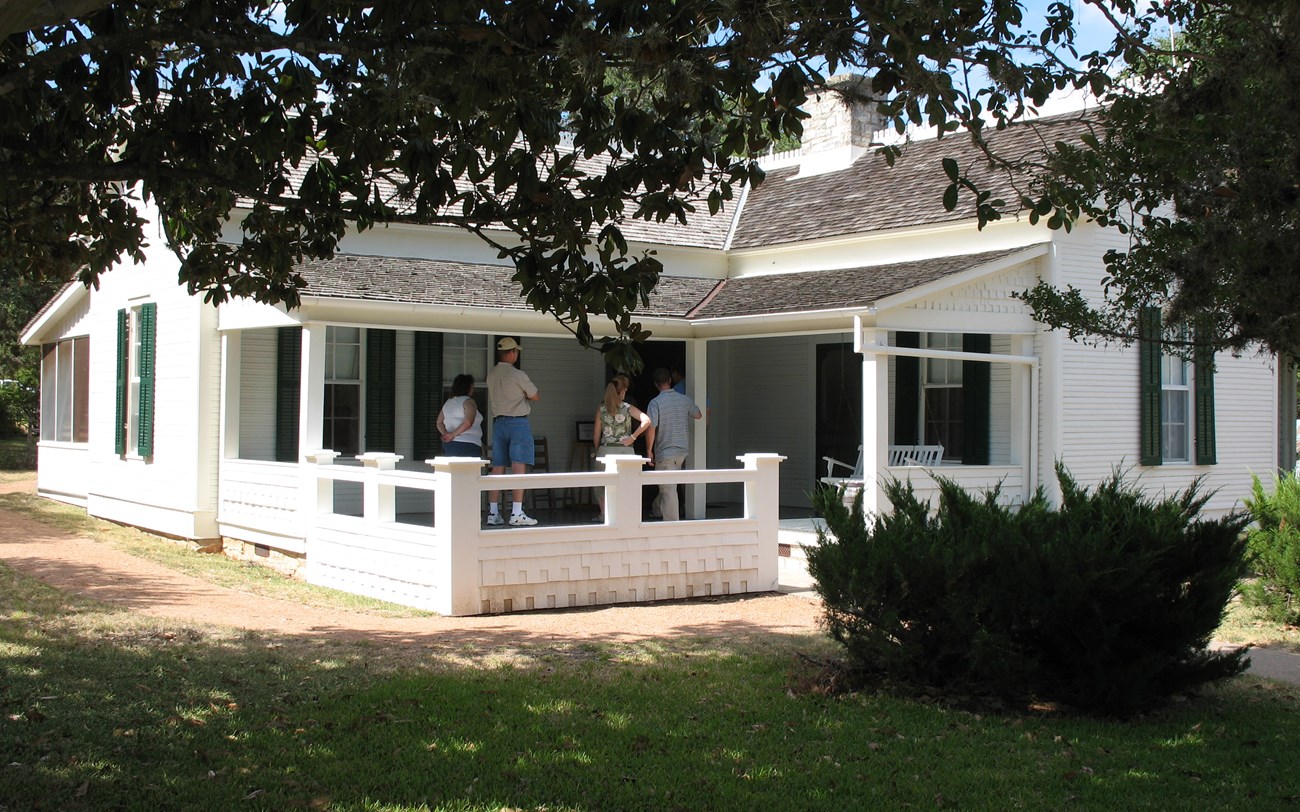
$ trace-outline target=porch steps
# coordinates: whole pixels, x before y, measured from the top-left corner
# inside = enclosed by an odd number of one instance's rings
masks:
[[[778,526],[778,581],[780,592],[802,592],[812,590],[814,582],[808,573],[806,549],[816,544],[817,540],[816,531],[817,526],[825,526],[824,521],[818,518],[780,519]]]

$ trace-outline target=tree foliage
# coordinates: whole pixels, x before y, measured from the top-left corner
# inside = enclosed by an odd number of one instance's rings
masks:
[[[1119,31],[1108,53],[1076,54],[1071,5],[1054,2],[1041,24],[1027,25],[1022,0],[886,0],[874,3],[717,0],[635,3],[612,0],[487,0],[483,2],[390,0],[359,4],[337,0],[146,0],[130,3],[69,2],[61,5],[17,0],[6,6],[0,64],[0,252],[18,259],[23,275],[61,277],[74,272],[89,285],[119,257],[137,257],[149,236],[132,205],[137,194],[158,204],[166,242],[182,257],[181,281],[217,303],[232,295],[294,305],[304,288],[294,264],[334,253],[345,230],[405,221],[468,229],[510,258],[529,304],[553,313],[585,343],[594,342],[589,317],[608,315],[622,344],[647,335],[628,313],[647,298],[662,268],[654,257],[630,255],[618,225],[630,218],[677,220],[725,207],[741,185],[762,180],[755,160],[774,140],[800,136],[803,103],[828,73],[849,70],[871,75],[869,92],[889,122],[935,124],[946,132],[1004,124],[1065,86],[1105,88],[1109,60],[1135,46],[1145,30]],[[1132,0],[1098,0],[1109,14],[1132,12]],[[41,13],[68,8],[72,19],[42,19]],[[226,222],[240,201],[248,208],[238,223]],[[228,224],[237,239],[221,241]]]
[[[1133,338],[1141,306],[1155,304],[1168,308],[1167,322],[1196,323],[1199,333],[1220,347],[1240,349],[1253,345],[1292,355],[1300,351],[1300,288],[1293,282],[1300,265],[1300,108],[1294,103],[1300,82],[1300,6],[1259,0],[1223,4],[1179,0],[1161,7],[1177,25],[1171,47],[1133,55],[1127,80],[1111,86],[1097,129],[1080,145],[1058,145],[1053,178],[1034,203],[1062,218],[1089,217],[1127,232],[1131,244],[1106,256],[1108,275],[1105,304],[1091,305],[1081,291],[1040,286],[1027,297],[1040,319],[1080,334]]]

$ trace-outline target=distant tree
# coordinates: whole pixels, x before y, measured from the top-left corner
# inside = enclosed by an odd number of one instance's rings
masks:
[[[1300,135],[1300,6],[1257,0],[1229,3],[1173,2],[1160,7],[1178,27],[1172,47],[1134,54],[1127,80],[1111,86],[1094,132],[1078,144],[1057,146],[1052,179],[1042,187],[1042,195],[1023,202],[1058,221],[1084,216],[1119,228],[1131,237],[1128,248],[1107,254],[1107,301],[1090,304],[1079,291],[1041,285],[1027,296],[1039,319],[1077,335],[1134,338],[1140,308],[1153,304],[1168,307],[1168,322],[1196,323],[1201,338],[1223,348],[1261,347],[1294,358],[1300,349]]]
[[[616,325],[605,346],[623,352],[648,334],[629,314],[652,290],[662,267],[653,256],[630,256],[618,225],[630,218],[675,220],[724,207],[741,185],[762,180],[755,157],[802,132],[800,107],[828,73],[849,70],[871,75],[868,92],[890,124],[925,123],[949,132],[1006,123],[1065,86],[1106,89],[1110,61],[1141,46],[1149,21],[1133,16],[1104,54],[1076,53],[1071,5],[1055,1],[1041,24],[1026,26],[1022,0],[885,0],[864,5],[849,2],[702,0],[653,3],[536,0],[464,2],[304,0],[142,0],[130,3],[9,1],[0,21],[0,161],[0,250],[26,278],[75,274],[88,285],[121,256],[138,256],[147,236],[131,204],[138,193],[158,204],[166,242],[181,258],[180,280],[215,303],[234,295],[294,305],[303,289],[296,262],[332,255],[346,229],[403,221],[468,229],[512,260],[528,303],[555,316],[585,344],[596,343],[589,319],[604,314]],[[233,244],[219,241],[232,209],[241,201],[249,207]],[[1132,0],[1094,0],[1116,19],[1135,10]],[[999,207],[984,199],[980,216],[997,217]]]
[[[0,286],[0,433],[10,434],[18,432],[27,434],[29,462],[34,462],[35,441],[39,438],[40,413],[39,392],[40,349],[21,346],[20,339],[21,330],[62,285],[56,280],[24,278],[20,275],[5,272],[8,264],[0,258],[0,277],[6,278],[6,284]]]

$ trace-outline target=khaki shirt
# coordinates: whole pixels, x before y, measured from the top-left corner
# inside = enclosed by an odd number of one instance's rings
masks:
[[[493,416],[526,416],[532,411],[528,398],[537,394],[538,390],[526,373],[507,362],[498,362],[488,373],[486,380],[489,391],[489,407]]]

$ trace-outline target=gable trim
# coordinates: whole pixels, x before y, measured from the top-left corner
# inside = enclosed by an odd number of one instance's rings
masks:
[[[882,298],[875,303],[876,309],[880,311],[902,307],[917,301],[964,286],[984,278],[992,276],[1047,254],[1051,243],[1040,243],[1013,254],[964,271],[957,272],[893,295]]]

